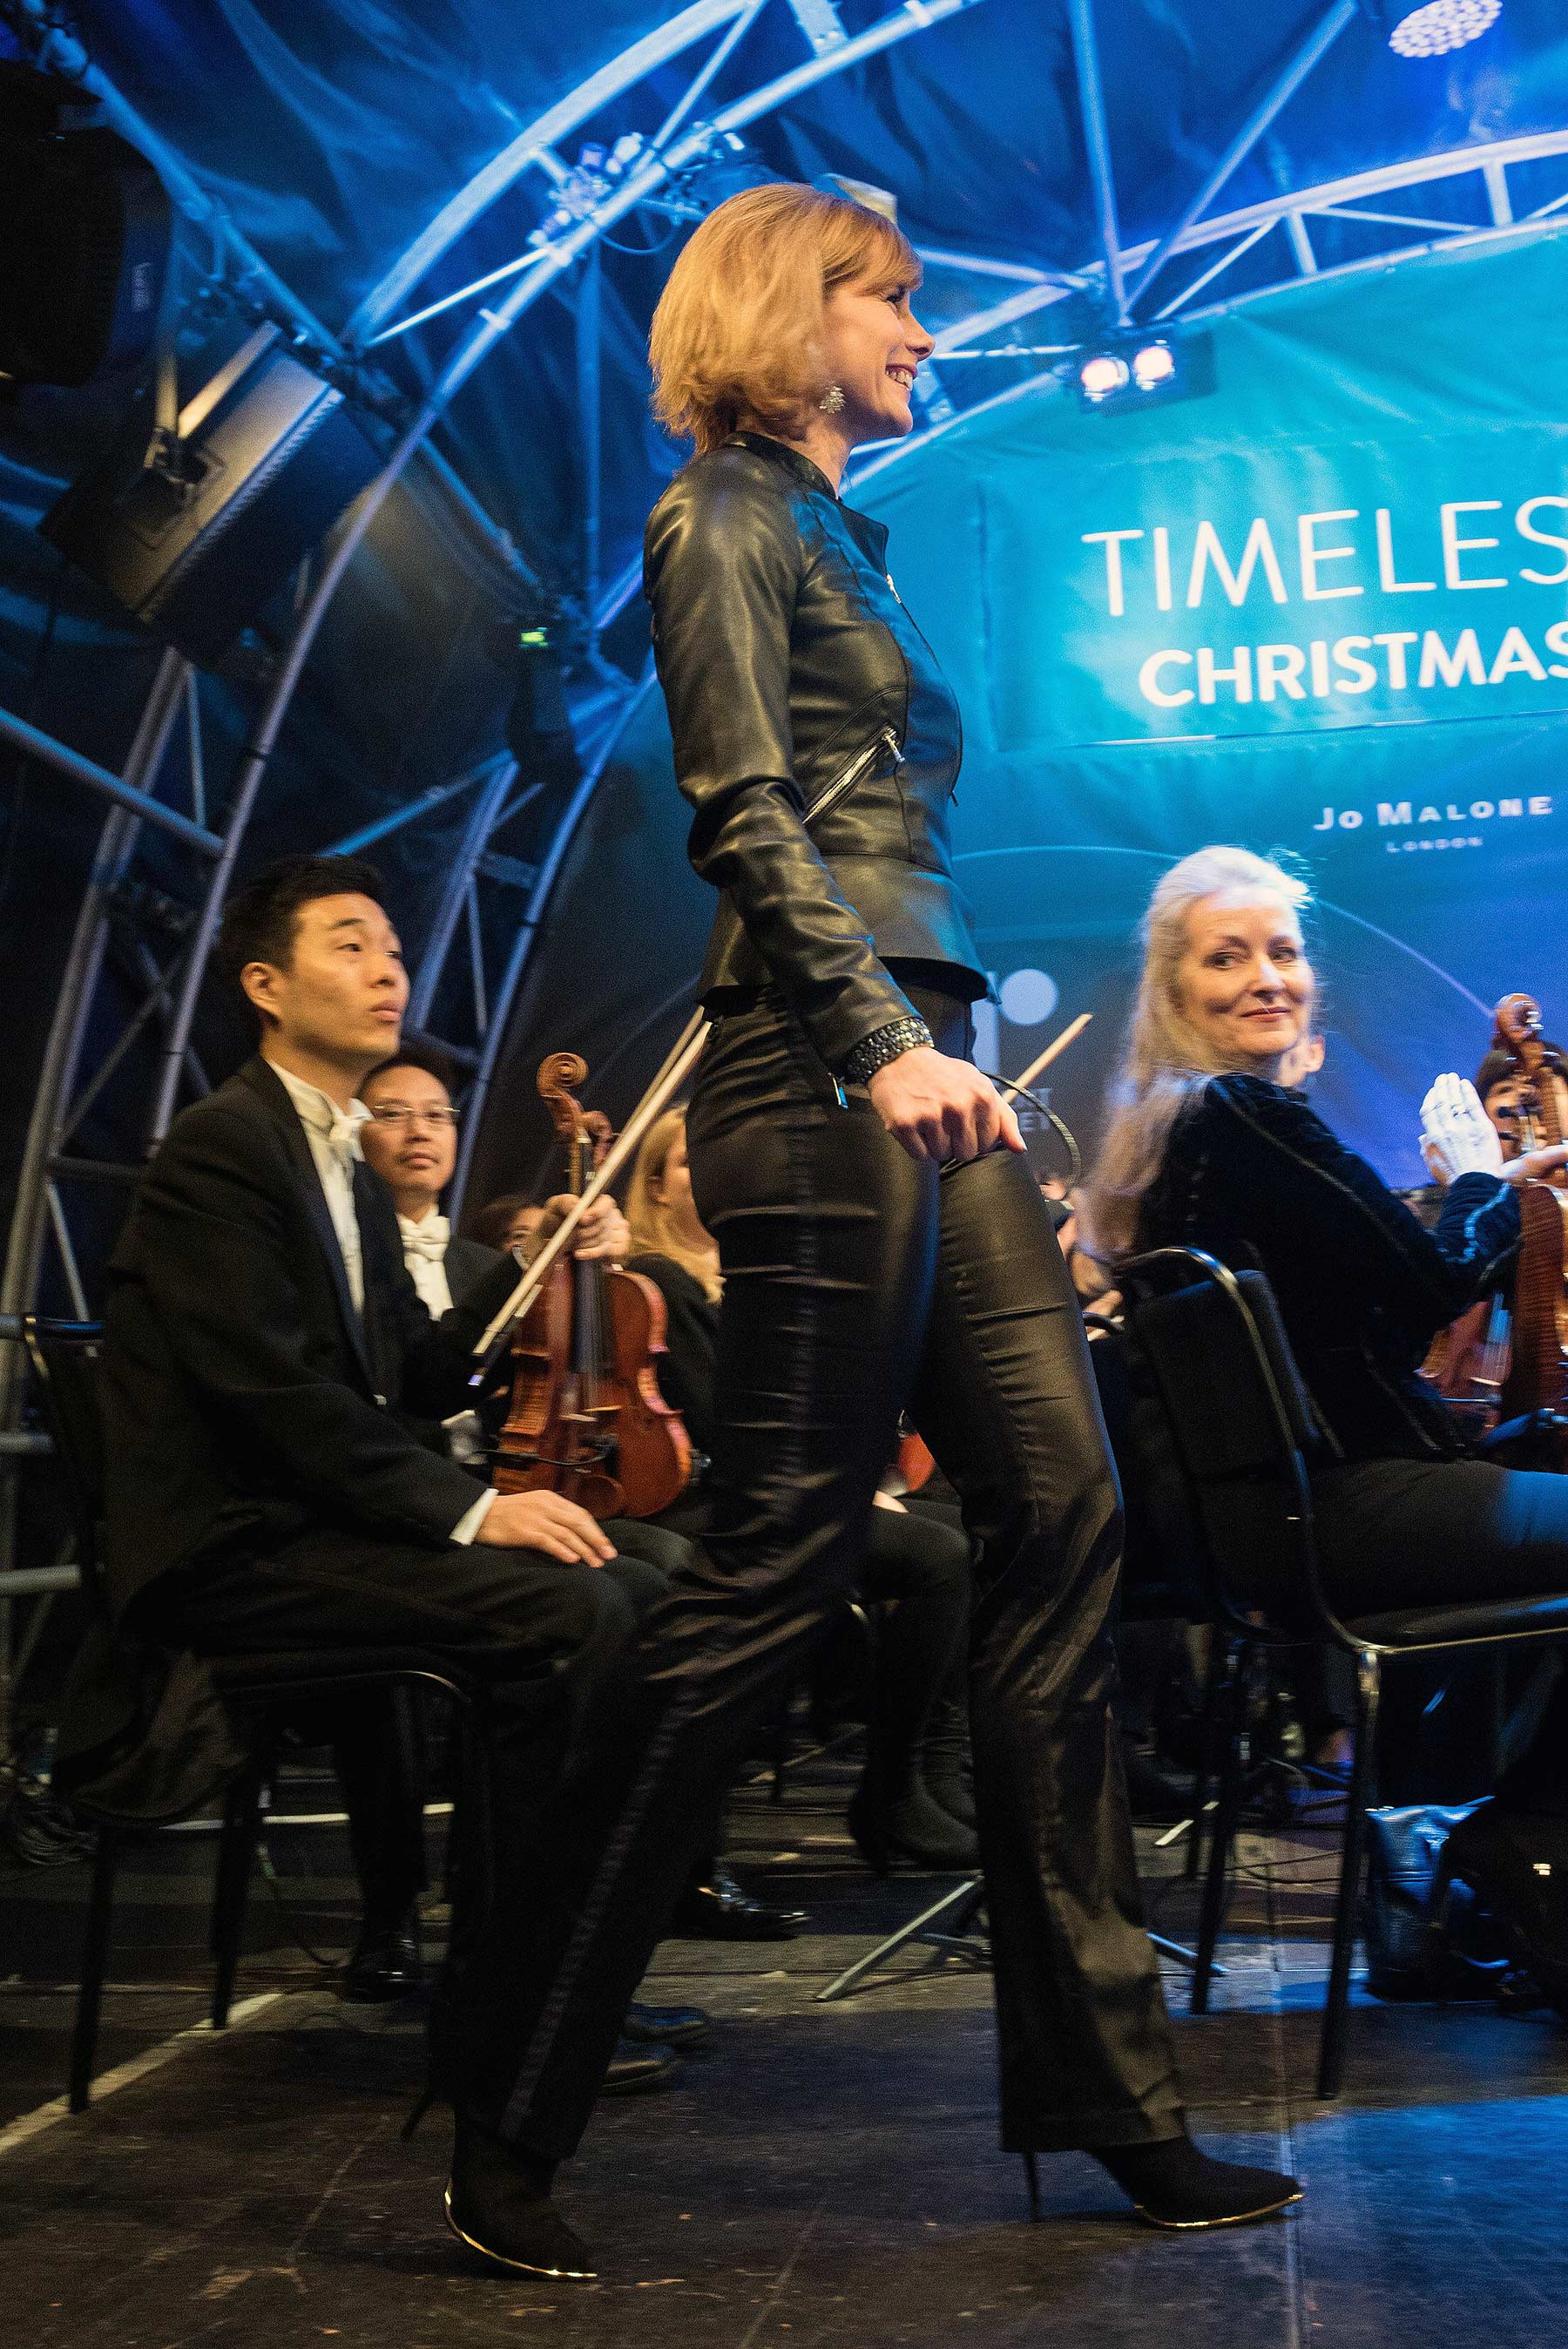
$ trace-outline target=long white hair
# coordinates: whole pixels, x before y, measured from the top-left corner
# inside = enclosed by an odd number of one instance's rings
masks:
[[[1188,947],[1187,918],[1195,903],[1212,895],[1275,902],[1297,917],[1311,900],[1307,884],[1270,860],[1238,847],[1215,844],[1192,853],[1171,868],[1157,884],[1140,929],[1143,964],[1120,1062],[1109,1094],[1109,1119],[1079,1213],[1084,1242],[1093,1255],[1109,1263],[1135,1246],[1144,1195],[1161,1170],[1171,1127],[1208,1079],[1233,1065],[1206,1042],[1182,1012],[1178,984],[1179,968]]]

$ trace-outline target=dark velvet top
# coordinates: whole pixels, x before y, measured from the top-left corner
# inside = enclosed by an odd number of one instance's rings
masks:
[[[1343,1458],[1451,1455],[1470,1448],[1453,1415],[1417,1372],[1434,1335],[1498,1283],[1520,1237],[1519,1201],[1511,1186],[1487,1174],[1464,1174],[1450,1185],[1436,1228],[1428,1231],[1363,1160],[1339,1141],[1302,1096],[1249,1074],[1214,1077],[1176,1123],[1160,1174],[1145,1197],[1139,1247],[1182,1244],[1204,1249],[1233,1268],[1253,1266],[1266,1273],[1331,1450]]]
[[[665,1299],[667,1319],[665,1351],[656,1365],[663,1399],[681,1414],[695,1449],[707,1456],[710,1452],[715,1413],[715,1362],[719,1311],[699,1281],[683,1267],[661,1254],[646,1253],[628,1258],[626,1268],[653,1279]]]

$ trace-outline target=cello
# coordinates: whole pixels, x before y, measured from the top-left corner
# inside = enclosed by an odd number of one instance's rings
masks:
[[[598,1517],[648,1517],[669,1506],[687,1486],[693,1451],[683,1423],[659,1392],[655,1357],[665,1350],[665,1307],[656,1285],[640,1275],[561,1254],[554,1260],[538,1294],[511,1330],[511,1392],[508,1414],[497,1439],[491,1478],[499,1492],[553,1489]],[[561,1051],[544,1059],[536,1083],[566,1153],[565,1189],[579,1197],[592,1164],[603,1158],[606,1136],[600,1112],[584,1112],[575,1096],[589,1072],[580,1055]]]

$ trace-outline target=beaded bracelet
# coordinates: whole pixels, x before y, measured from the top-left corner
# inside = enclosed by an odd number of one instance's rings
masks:
[[[863,1085],[880,1070],[913,1049],[934,1046],[934,1035],[923,1019],[912,1016],[902,1018],[879,1028],[845,1055],[843,1072],[851,1082]]]

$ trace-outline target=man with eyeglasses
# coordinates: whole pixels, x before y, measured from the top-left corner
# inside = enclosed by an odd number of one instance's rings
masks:
[[[407,1267],[421,1298],[435,1319],[443,1315],[503,1259],[498,1250],[452,1234],[439,1201],[455,1171],[459,1115],[452,1103],[452,1074],[442,1054],[410,1043],[373,1071],[361,1085],[359,1096],[371,1114],[360,1133],[365,1158],[388,1188],[396,1209]]]

